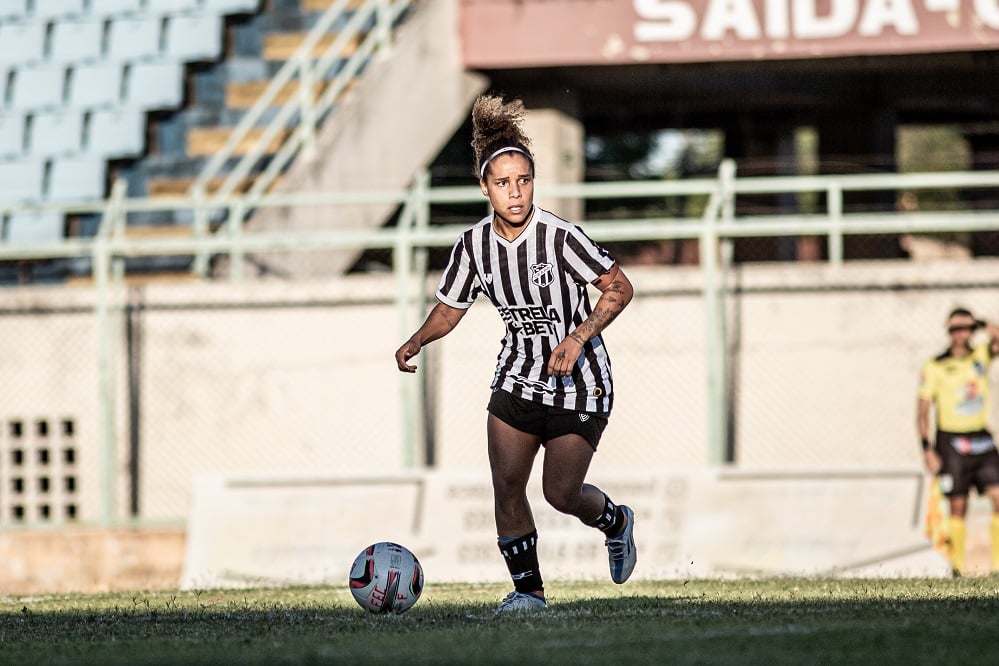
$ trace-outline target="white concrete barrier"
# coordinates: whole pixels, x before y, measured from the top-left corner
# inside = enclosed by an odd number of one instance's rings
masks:
[[[920,470],[905,468],[880,470],[762,470],[756,471],[662,470],[592,479],[618,501],[635,509],[639,563],[634,575],[637,580],[750,575],[947,576],[950,570],[945,560],[933,551],[922,530],[926,483]],[[198,480],[193,497],[182,586],[188,589],[256,583],[314,583],[345,584],[352,559],[366,546],[380,540],[398,541],[413,550],[423,565],[428,582],[503,582],[508,575],[495,545],[492,494],[487,474],[430,472],[373,477],[272,476],[205,476]],[[546,505],[536,481],[529,488],[538,529],[542,572],[547,580],[608,579],[608,567],[602,535]]]

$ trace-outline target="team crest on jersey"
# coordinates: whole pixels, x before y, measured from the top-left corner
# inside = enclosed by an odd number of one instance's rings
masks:
[[[531,278],[532,283],[540,287],[546,287],[552,284],[554,280],[554,266],[550,263],[538,263],[530,266]]]

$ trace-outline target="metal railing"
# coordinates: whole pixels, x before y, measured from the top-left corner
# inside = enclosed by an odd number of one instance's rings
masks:
[[[297,192],[257,194],[251,205],[248,194],[236,194],[211,202],[193,197],[125,198],[123,181],[116,182],[108,199],[0,205],[0,215],[27,213],[101,214],[102,221],[97,235],[36,244],[0,244],[0,261],[93,257],[100,251],[116,257],[181,256],[203,252],[227,255],[237,264],[241,253],[282,250],[385,249],[449,246],[465,225],[415,225],[416,220],[426,221],[432,205],[478,202],[485,204],[479,187],[431,187],[425,174],[419,174],[409,188],[344,192]],[[585,221],[587,230],[597,241],[615,241],[690,239],[726,239],[785,236],[825,236],[829,242],[828,261],[834,265],[843,263],[842,238],[851,235],[993,231],[999,229],[999,206],[982,209],[906,212],[894,210],[851,213],[844,211],[843,199],[851,193],[876,191],[897,192],[925,190],[999,188],[999,171],[861,175],[833,175],[736,178],[734,162],[725,160],[715,178],[675,180],[584,183],[538,187],[536,200],[557,199],[656,199],[702,195],[711,198],[701,218],[674,216],[601,219],[590,215]],[[197,215],[221,208],[236,221],[235,211],[251,209],[359,205],[386,204],[402,206],[405,211],[396,227],[299,231],[247,231],[237,221],[215,234],[132,237],[126,233],[126,217],[131,213],[180,212]],[[825,211],[806,215],[799,213],[736,215],[735,202],[739,196],[812,192],[826,195]],[[230,277],[237,280],[242,273],[232,270]]]

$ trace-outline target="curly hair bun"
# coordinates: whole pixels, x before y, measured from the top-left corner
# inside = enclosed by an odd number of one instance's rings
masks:
[[[524,153],[533,163],[534,159],[529,149],[531,139],[523,132],[522,125],[527,112],[523,102],[518,98],[505,103],[501,95],[484,94],[477,98],[472,109],[473,137],[471,143],[475,157],[475,176],[481,177],[484,160],[488,160],[496,151],[505,148],[512,148]]]

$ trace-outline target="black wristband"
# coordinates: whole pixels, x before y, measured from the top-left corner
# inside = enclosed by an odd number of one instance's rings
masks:
[[[929,440],[926,438],[921,438],[921,443],[923,451],[928,451],[931,447]]]

